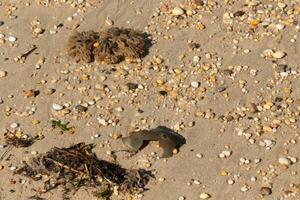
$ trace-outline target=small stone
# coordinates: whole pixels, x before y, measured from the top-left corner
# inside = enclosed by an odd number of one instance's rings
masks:
[[[217,92],[221,93],[222,92],[226,90],[226,87],[217,87]]]
[[[212,196],[210,194],[206,193],[202,193],[199,195],[200,199],[208,199]]]
[[[44,91],[45,94],[49,95],[53,94],[56,90],[52,88],[46,88]]]
[[[83,112],[83,113],[87,111],[89,109],[86,107],[81,105],[77,105],[75,108],[77,111],[82,112]]]
[[[108,124],[106,120],[102,118],[98,118],[99,125],[100,124],[104,126],[107,126]]]
[[[11,172],[12,171],[16,170],[16,168],[17,167],[13,166],[11,167],[10,168]]]
[[[202,158],[203,156],[203,155],[199,153],[197,154],[196,155],[197,158]]]
[[[185,12],[182,8],[178,7],[176,7],[172,10],[172,14],[175,16],[179,16],[184,14]]]
[[[105,21],[108,26],[110,26],[114,25],[114,21],[112,20],[108,17],[107,17]]]
[[[127,86],[129,90],[136,90],[138,88],[138,84],[130,82],[125,85]]]
[[[14,129],[19,127],[19,124],[17,123],[13,123],[9,126]]]
[[[0,78],[6,77],[7,76],[7,72],[2,70],[0,70]]]
[[[278,160],[279,164],[286,166],[292,165],[291,164],[291,160],[285,157],[280,157]]]
[[[52,106],[54,110],[59,111],[63,109],[64,107],[62,105],[54,103]]]
[[[32,125],[36,125],[40,123],[40,121],[35,119],[33,120],[32,121]]]
[[[177,199],[180,200],[185,200],[185,197],[183,196],[181,196]]]
[[[277,4],[279,8],[283,9],[286,8],[287,5],[284,3],[280,2]]]
[[[249,189],[247,185],[243,185],[245,186],[241,187],[241,191],[244,192],[248,191]]]
[[[198,56],[194,56],[193,59],[194,62],[197,63],[200,61],[200,57]]]
[[[280,59],[286,56],[286,53],[281,51],[275,51],[277,52],[273,53],[272,57],[273,55],[273,58]]]
[[[191,85],[193,88],[198,88],[200,85],[201,84],[197,81],[193,81],[192,80]]]
[[[18,39],[17,38],[13,36],[9,36],[8,39],[8,41],[13,43],[14,42]]]
[[[272,189],[268,187],[261,187],[260,190],[260,194],[264,196],[272,194]]]
[[[283,24],[276,24],[276,28],[279,30],[283,30],[285,27],[285,25]]]
[[[226,182],[230,185],[232,185],[236,182],[234,180],[230,179]]]

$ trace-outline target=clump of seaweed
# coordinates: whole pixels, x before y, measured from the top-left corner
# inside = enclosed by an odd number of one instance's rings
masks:
[[[114,27],[103,31],[99,33],[93,31],[83,32],[75,32],[69,39],[67,43],[66,49],[67,53],[70,57],[74,58],[76,62],[82,61],[87,63],[95,60],[98,62],[104,62],[108,64],[113,64],[118,63],[126,59],[132,60],[137,59],[143,57],[146,53],[146,46],[147,41],[145,35],[141,32],[129,28],[123,29]]]
[[[95,42],[99,39],[99,35],[98,33],[93,31],[89,31],[81,32],[75,31],[70,37],[66,45],[66,50],[67,54],[77,62],[81,62],[88,63],[92,62],[94,60],[93,55],[93,46]]]
[[[17,132],[9,132],[5,134],[5,141],[6,145],[10,145],[18,148],[21,147],[28,147],[32,145],[37,139],[37,137],[32,137],[19,131],[15,131]]]
[[[152,175],[149,171],[141,170],[130,170],[123,168],[117,164],[108,162],[108,161],[98,159],[96,155],[92,151],[93,145],[87,145],[84,143],[79,143],[67,148],[60,148],[54,147],[49,151],[33,159],[31,163],[27,164],[27,163],[21,168],[14,173],[21,174],[31,178],[37,181],[42,179],[42,177],[48,176],[47,181],[44,181],[44,186],[42,192],[43,194],[61,185],[67,195],[71,191],[76,192],[81,186],[97,188],[107,186],[110,188],[117,186],[121,192],[128,193],[142,192]],[[107,190],[105,194],[110,193]]]
[[[132,29],[122,29],[114,27],[100,33],[100,38],[94,50],[94,56],[96,61],[100,62],[104,61],[106,63],[117,63],[125,59],[134,59],[141,58],[145,53],[146,42],[145,41],[145,37],[143,33],[136,31]]]

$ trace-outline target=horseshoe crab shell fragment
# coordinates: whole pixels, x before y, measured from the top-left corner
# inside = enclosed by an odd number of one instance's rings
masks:
[[[162,149],[163,150],[162,157],[171,157],[175,148],[179,148],[181,146],[186,143],[186,142],[185,138],[172,130],[168,128],[163,126],[160,126],[156,128],[148,131],[149,130],[142,130],[135,133],[130,136],[122,138],[123,144],[131,150],[133,151],[137,151],[141,148],[142,148],[144,141],[158,141],[159,145]]]

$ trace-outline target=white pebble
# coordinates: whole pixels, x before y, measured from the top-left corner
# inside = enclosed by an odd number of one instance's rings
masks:
[[[245,186],[241,187],[241,191],[244,192],[248,191],[249,189],[247,185],[243,185]]]
[[[198,88],[200,85],[201,84],[197,81],[193,81],[192,80],[191,85],[193,88]]]
[[[17,123],[13,123],[9,126],[14,129],[18,127],[20,125]]]
[[[180,200],[185,200],[185,197],[181,196],[177,199]]]
[[[5,37],[6,36],[2,33],[0,33],[0,39],[4,39]]]
[[[273,143],[272,140],[268,139],[266,139],[265,138],[264,143],[266,147],[270,147],[272,144]]]
[[[17,38],[13,36],[9,36],[8,39],[8,41],[13,43],[14,42],[18,39]]]
[[[11,172],[12,171],[16,170],[16,168],[17,167],[13,166],[11,167],[10,168]]]
[[[291,160],[285,157],[280,157],[278,160],[278,161],[281,165],[288,166],[291,164]]]
[[[279,30],[281,30],[285,28],[285,25],[283,24],[276,24],[276,28]]]
[[[175,16],[179,16],[184,14],[185,12],[182,8],[178,7],[176,7],[172,10],[172,14]]]
[[[197,63],[200,61],[200,57],[198,56],[194,56],[193,59],[194,62]]]
[[[280,59],[286,56],[286,53],[281,51],[276,51],[275,54],[274,52],[272,56],[277,59]]]
[[[230,179],[226,182],[230,185],[232,185],[236,182],[234,180]]]
[[[6,77],[7,76],[7,72],[2,70],[0,70],[0,78]]]
[[[98,118],[98,122],[102,125],[105,126],[109,125],[108,124],[106,120],[102,118]]]
[[[207,193],[202,193],[199,195],[200,199],[208,199],[212,196]]]
[[[202,158],[203,156],[203,155],[199,153],[195,155],[197,156],[195,157]]]
[[[64,107],[62,105],[54,103],[52,106],[54,110],[59,111],[63,109]]]

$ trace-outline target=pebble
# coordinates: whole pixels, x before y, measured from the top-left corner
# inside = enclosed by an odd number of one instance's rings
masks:
[[[0,78],[6,77],[7,76],[7,72],[3,70],[0,70]]]
[[[202,193],[199,195],[200,199],[208,199],[212,196],[210,194],[206,193]]]
[[[268,187],[261,187],[260,190],[260,194],[264,196],[272,194],[272,189]]]
[[[17,167],[13,166],[11,167],[10,168],[11,172],[12,171],[16,170],[16,168]]]
[[[9,36],[8,39],[8,41],[13,43],[14,42],[18,39],[17,38],[13,36]]]
[[[283,30],[285,27],[285,25],[283,24],[276,24],[276,28],[279,30]]]
[[[106,120],[102,118],[98,118],[98,122],[102,125],[105,126],[109,125],[108,124]]]
[[[280,157],[278,160],[279,164],[286,166],[292,165],[291,164],[291,160],[285,157]]]
[[[63,109],[65,107],[59,104],[54,103],[52,106],[54,110],[59,111]]]
[[[281,51],[278,51],[274,52],[272,56],[277,59],[280,59],[286,56],[286,53]]]
[[[46,88],[44,91],[45,94],[49,95],[53,94],[56,90],[52,88]]]
[[[226,182],[230,185],[232,185],[236,182],[234,180],[230,179]]]
[[[185,197],[183,196],[181,196],[177,199],[180,200],[185,200]]]
[[[244,192],[248,191],[249,189],[247,185],[243,185],[245,186],[241,187],[241,191]]]
[[[198,56],[194,56],[193,59],[194,62],[197,63],[200,61],[200,57]]]
[[[225,150],[223,151],[219,154],[220,159],[221,158],[225,158],[231,156],[232,152],[228,150]]]
[[[192,80],[191,85],[193,88],[198,88],[200,85],[201,84],[197,81],[193,81]]]
[[[75,105],[75,109],[80,112],[85,112],[89,109],[86,107],[81,105],[77,105],[76,107]]]
[[[173,8],[172,13],[174,16],[179,16],[184,14],[185,12],[182,8],[178,7],[174,7],[176,8]]]
[[[19,124],[17,123],[13,123],[9,126],[14,129],[19,127]]]

